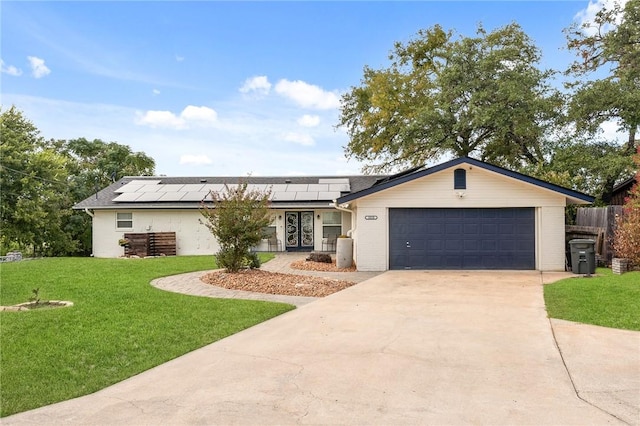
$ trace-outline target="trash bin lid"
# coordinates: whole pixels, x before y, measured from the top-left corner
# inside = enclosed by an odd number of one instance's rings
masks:
[[[595,240],[589,239],[574,239],[569,241],[569,244],[595,244]]]

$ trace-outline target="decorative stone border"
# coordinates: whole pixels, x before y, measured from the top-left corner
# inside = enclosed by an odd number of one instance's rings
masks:
[[[32,311],[38,309],[30,309],[29,306],[36,304],[34,302],[27,302],[19,304],[10,306],[0,306],[0,311]],[[40,302],[41,303],[45,303],[50,304],[52,309],[59,308],[69,307],[73,306],[73,302],[67,301],[63,301],[52,300],[48,301]]]

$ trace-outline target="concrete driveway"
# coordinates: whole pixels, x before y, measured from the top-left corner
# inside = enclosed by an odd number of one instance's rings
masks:
[[[625,424],[616,417],[578,398],[555,342],[542,297],[541,273],[532,272],[451,272],[404,271],[387,272],[341,292],[312,303],[186,355],[97,393],[2,419],[2,424],[297,424]]]

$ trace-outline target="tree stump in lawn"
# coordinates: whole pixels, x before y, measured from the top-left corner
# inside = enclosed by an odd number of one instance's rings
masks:
[[[330,255],[325,253],[316,253],[312,252],[306,259],[307,261],[311,261],[325,263],[332,263],[332,260]]]

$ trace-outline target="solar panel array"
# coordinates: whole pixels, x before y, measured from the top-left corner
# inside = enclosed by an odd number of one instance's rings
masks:
[[[199,202],[208,199],[210,192],[223,192],[225,184],[162,184],[160,180],[133,180],[115,191],[119,195],[112,200],[116,202],[131,202],[135,203],[154,202]],[[248,184],[248,190],[271,191],[270,200],[275,202],[280,201],[307,201],[332,200],[340,197],[342,193],[350,191],[350,183],[348,178],[320,178],[317,184],[294,184],[290,183],[280,184]],[[232,189],[237,185],[227,185]]]

